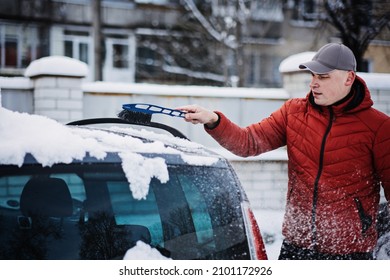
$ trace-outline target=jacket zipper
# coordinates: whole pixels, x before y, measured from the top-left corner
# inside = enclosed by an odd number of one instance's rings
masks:
[[[311,220],[312,242],[312,246],[311,244],[312,249],[316,249],[317,244],[317,237],[316,216],[316,212],[318,196],[318,186],[321,175],[323,170],[323,166],[325,147],[326,142],[327,138],[332,126],[333,122],[333,117],[334,115],[332,107],[328,107],[329,113],[329,122],[326,130],[324,135],[322,139],[320,154],[319,164],[318,171],[314,184],[313,195],[313,200],[312,211]]]

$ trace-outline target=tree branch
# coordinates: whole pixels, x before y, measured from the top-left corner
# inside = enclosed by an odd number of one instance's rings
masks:
[[[226,36],[227,33],[222,33],[215,29],[199,10],[195,4],[192,0],[183,0],[186,7],[192,12],[194,16],[203,27],[214,39],[223,44],[229,48],[233,49],[237,48],[237,42]]]

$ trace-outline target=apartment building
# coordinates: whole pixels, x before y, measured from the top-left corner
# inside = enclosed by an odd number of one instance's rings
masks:
[[[118,82],[145,82],[152,83],[260,87],[279,87],[282,83],[279,67],[280,62],[287,57],[296,53],[315,50],[325,43],[338,40],[334,29],[321,23],[314,15],[318,14],[319,0],[261,0],[255,1],[203,0],[0,0],[0,76],[21,76],[32,60],[47,56],[66,56],[78,59],[88,64],[89,70],[88,80],[98,80]],[[367,60],[373,71],[390,72],[390,67],[386,60],[390,51],[389,41],[385,38],[373,45],[369,52]]]

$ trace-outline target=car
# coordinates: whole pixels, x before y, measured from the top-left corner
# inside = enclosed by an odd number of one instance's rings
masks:
[[[43,116],[14,112],[0,107],[0,186],[0,259],[86,260],[107,259],[112,260],[136,258],[141,259],[155,259],[164,258],[178,260],[208,259],[231,260],[268,259],[259,228],[247,197],[232,167],[226,159],[197,143],[189,141],[181,132],[166,124],[151,121],[151,117],[140,112],[123,109],[121,117],[79,120],[65,125]]]
[[[388,203],[384,202],[379,205],[378,218],[377,224],[378,240],[376,246],[374,250],[374,258],[380,260],[390,260],[390,215]]]

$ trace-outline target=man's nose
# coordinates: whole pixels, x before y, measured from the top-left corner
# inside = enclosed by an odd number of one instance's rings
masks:
[[[313,76],[309,85],[311,89],[312,88],[317,88],[318,87],[318,83],[316,78]]]

